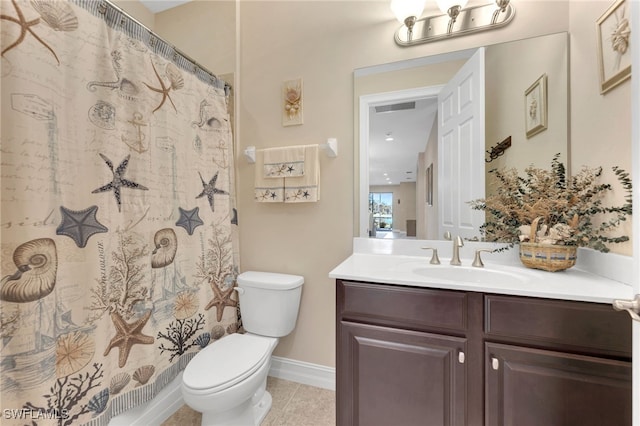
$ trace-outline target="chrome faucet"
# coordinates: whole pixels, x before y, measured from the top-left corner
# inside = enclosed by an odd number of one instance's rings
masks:
[[[464,246],[463,239],[459,236],[452,237],[451,233],[448,230],[444,235],[445,239],[453,241],[453,251],[451,260],[450,264],[455,266],[459,266],[462,264],[459,255],[459,248]]]

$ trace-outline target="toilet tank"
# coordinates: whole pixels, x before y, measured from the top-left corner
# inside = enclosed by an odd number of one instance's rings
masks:
[[[264,272],[248,271],[239,275],[237,279],[240,310],[244,329],[248,332],[264,336],[275,337],[282,337],[288,335],[294,328],[296,324],[304,278],[302,276]]]

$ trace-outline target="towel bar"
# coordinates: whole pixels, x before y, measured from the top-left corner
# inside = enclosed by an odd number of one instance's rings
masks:
[[[328,138],[326,143],[320,144],[319,145],[320,148],[325,150],[325,154],[329,157],[333,158],[337,157],[338,151],[338,143],[336,138]],[[246,157],[249,164],[255,164],[255,158],[256,146],[250,146],[244,149],[244,154]]]

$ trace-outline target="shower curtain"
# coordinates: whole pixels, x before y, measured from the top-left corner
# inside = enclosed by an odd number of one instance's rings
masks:
[[[95,0],[9,0],[1,2],[1,169],[0,396],[0,424],[107,424],[110,418],[152,398],[183,369],[198,350],[238,328],[237,297],[233,289],[237,274],[237,221],[234,206],[233,148],[226,85],[109,3]]]

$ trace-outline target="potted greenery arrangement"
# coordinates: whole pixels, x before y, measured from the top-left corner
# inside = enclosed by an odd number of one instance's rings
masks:
[[[522,178],[515,169],[489,171],[496,176],[497,187],[495,193],[484,199],[470,201],[472,209],[486,211],[487,217],[480,230],[486,241],[509,242],[507,248],[520,243],[520,260],[528,267],[550,271],[564,270],[575,264],[577,247],[588,247],[603,252],[609,252],[607,244],[628,241],[628,236],[611,236],[611,232],[632,213],[632,184],[628,173],[616,166],[612,169],[626,193],[624,205],[618,206],[604,206],[602,198],[605,193],[612,190],[611,185],[598,182],[603,169],[583,167],[575,176],[567,178],[566,170],[556,154],[553,159],[549,170],[529,166]],[[596,224],[595,215],[603,215],[605,221]]]

